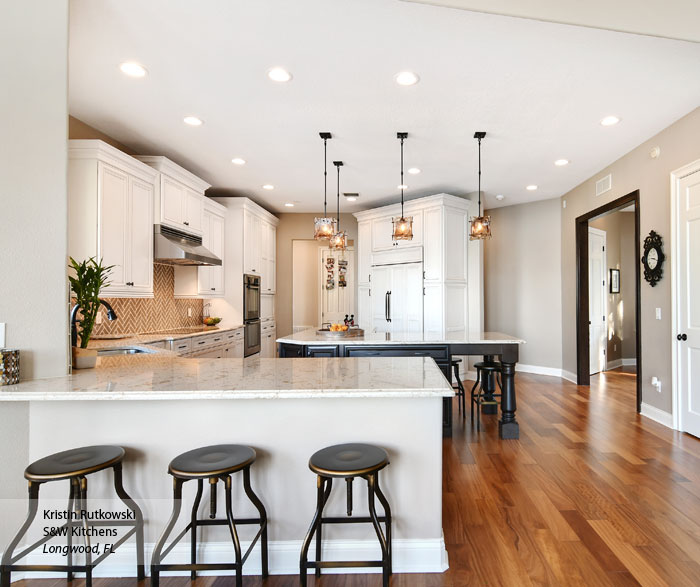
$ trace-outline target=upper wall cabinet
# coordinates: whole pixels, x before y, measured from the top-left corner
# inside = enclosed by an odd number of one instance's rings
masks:
[[[210,199],[205,197],[203,202],[202,227],[202,245],[223,261],[221,266],[176,266],[174,270],[175,277],[174,292],[176,298],[216,298],[225,296],[225,283],[224,274],[226,270],[225,243],[225,222],[226,208]]]
[[[79,261],[94,257],[102,260],[104,265],[113,266],[109,284],[103,291],[105,297],[153,297],[153,203],[157,171],[99,140],[69,140],[68,203],[69,225],[68,254]]]
[[[204,193],[211,185],[163,156],[139,156],[138,159],[160,172],[160,178],[156,185],[154,204],[154,215],[156,222],[198,236],[203,236],[203,218],[205,197]]]
[[[243,239],[244,273],[260,275],[261,279],[261,294],[274,294],[276,290],[276,227],[278,220],[268,212],[248,200],[243,206]]]

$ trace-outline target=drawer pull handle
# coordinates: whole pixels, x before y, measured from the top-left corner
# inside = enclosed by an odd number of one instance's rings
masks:
[[[183,224],[187,226],[189,226],[189,222],[188,221],[184,221]]]

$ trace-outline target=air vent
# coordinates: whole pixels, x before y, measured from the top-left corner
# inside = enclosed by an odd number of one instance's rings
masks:
[[[596,182],[596,196],[599,196],[608,191],[612,189],[612,180],[611,173]]]

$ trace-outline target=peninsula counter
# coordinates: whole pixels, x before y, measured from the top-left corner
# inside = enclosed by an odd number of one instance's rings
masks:
[[[432,358],[183,359],[165,351],[157,354],[100,358],[97,368],[58,378],[25,382],[0,389],[0,415],[3,402],[29,402],[29,461],[66,449],[96,444],[117,444],[125,447],[124,486],[141,507],[146,519],[147,558],[167,520],[172,506],[172,481],[167,472],[168,461],[191,448],[220,443],[239,443],[253,446],[259,455],[251,470],[253,487],[266,506],[270,522],[270,571],[277,574],[297,574],[300,545],[315,510],[316,478],[307,467],[310,454],[325,446],[354,441],[378,444],[389,452],[391,463],[379,476],[394,513],[394,572],[441,572],[448,567],[442,531],[442,448],[440,418],[443,398],[454,393]],[[379,547],[372,527],[364,524],[324,529],[326,559],[366,560],[378,557]],[[203,530],[199,560],[209,562],[231,558],[230,539],[221,526]],[[95,576],[131,576],[135,571],[133,547],[126,544],[96,568]],[[96,506],[112,495],[110,474],[91,474],[88,500]],[[40,499],[66,506],[68,483],[56,482],[42,486]],[[234,512],[243,518],[254,513],[241,491],[240,480],[234,477]],[[341,486],[335,488],[328,507],[330,515],[345,515],[345,492]],[[26,510],[26,500],[0,500],[0,518],[6,519],[7,509]],[[171,554],[170,562],[186,562],[190,552],[185,540]],[[354,504],[358,514],[366,510],[366,494],[357,485]],[[183,512],[189,511],[197,484],[186,484]],[[259,573],[259,552],[256,547],[244,572]],[[55,564],[49,553],[30,556],[31,564]],[[14,471],[11,481],[21,488],[25,483],[20,471]],[[16,528],[2,530],[2,549]],[[243,545],[252,537],[253,529],[240,531]],[[6,471],[2,461],[10,456],[1,453],[0,470]],[[37,521],[36,533],[47,525]],[[176,531],[187,522],[185,513]],[[202,515],[209,505],[204,499]]]

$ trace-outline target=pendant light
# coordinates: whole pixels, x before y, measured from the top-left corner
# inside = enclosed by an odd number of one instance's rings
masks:
[[[486,132],[478,131],[473,135],[478,141],[478,187],[479,191],[478,198],[478,216],[470,219],[470,240],[482,240],[491,237],[491,221],[490,216],[481,216],[481,141],[486,136]]]
[[[396,241],[401,240],[413,240],[412,228],[413,216],[404,217],[404,191],[406,187],[404,183],[404,141],[409,134],[405,132],[398,132],[397,137],[400,141],[401,154],[400,163],[401,168],[399,189],[401,190],[401,216],[392,218],[393,231],[392,236],[392,240]]]
[[[337,171],[337,206],[336,231],[330,239],[329,245],[330,249],[344,251],[347,247],[347,236],[346,231],[340,231],[339,213],[340,191],[340,169],[343,165],[343,161],[333,161],[333,163],[336,167]]]
[[[324,213],[323,217],[314,219],[314,238],[317,240],[329,240],[336,232],[335,220],[327,216],[327,141],[332,138],[331,132],[320,132],[319,135],[323,140],[324,144]]]

